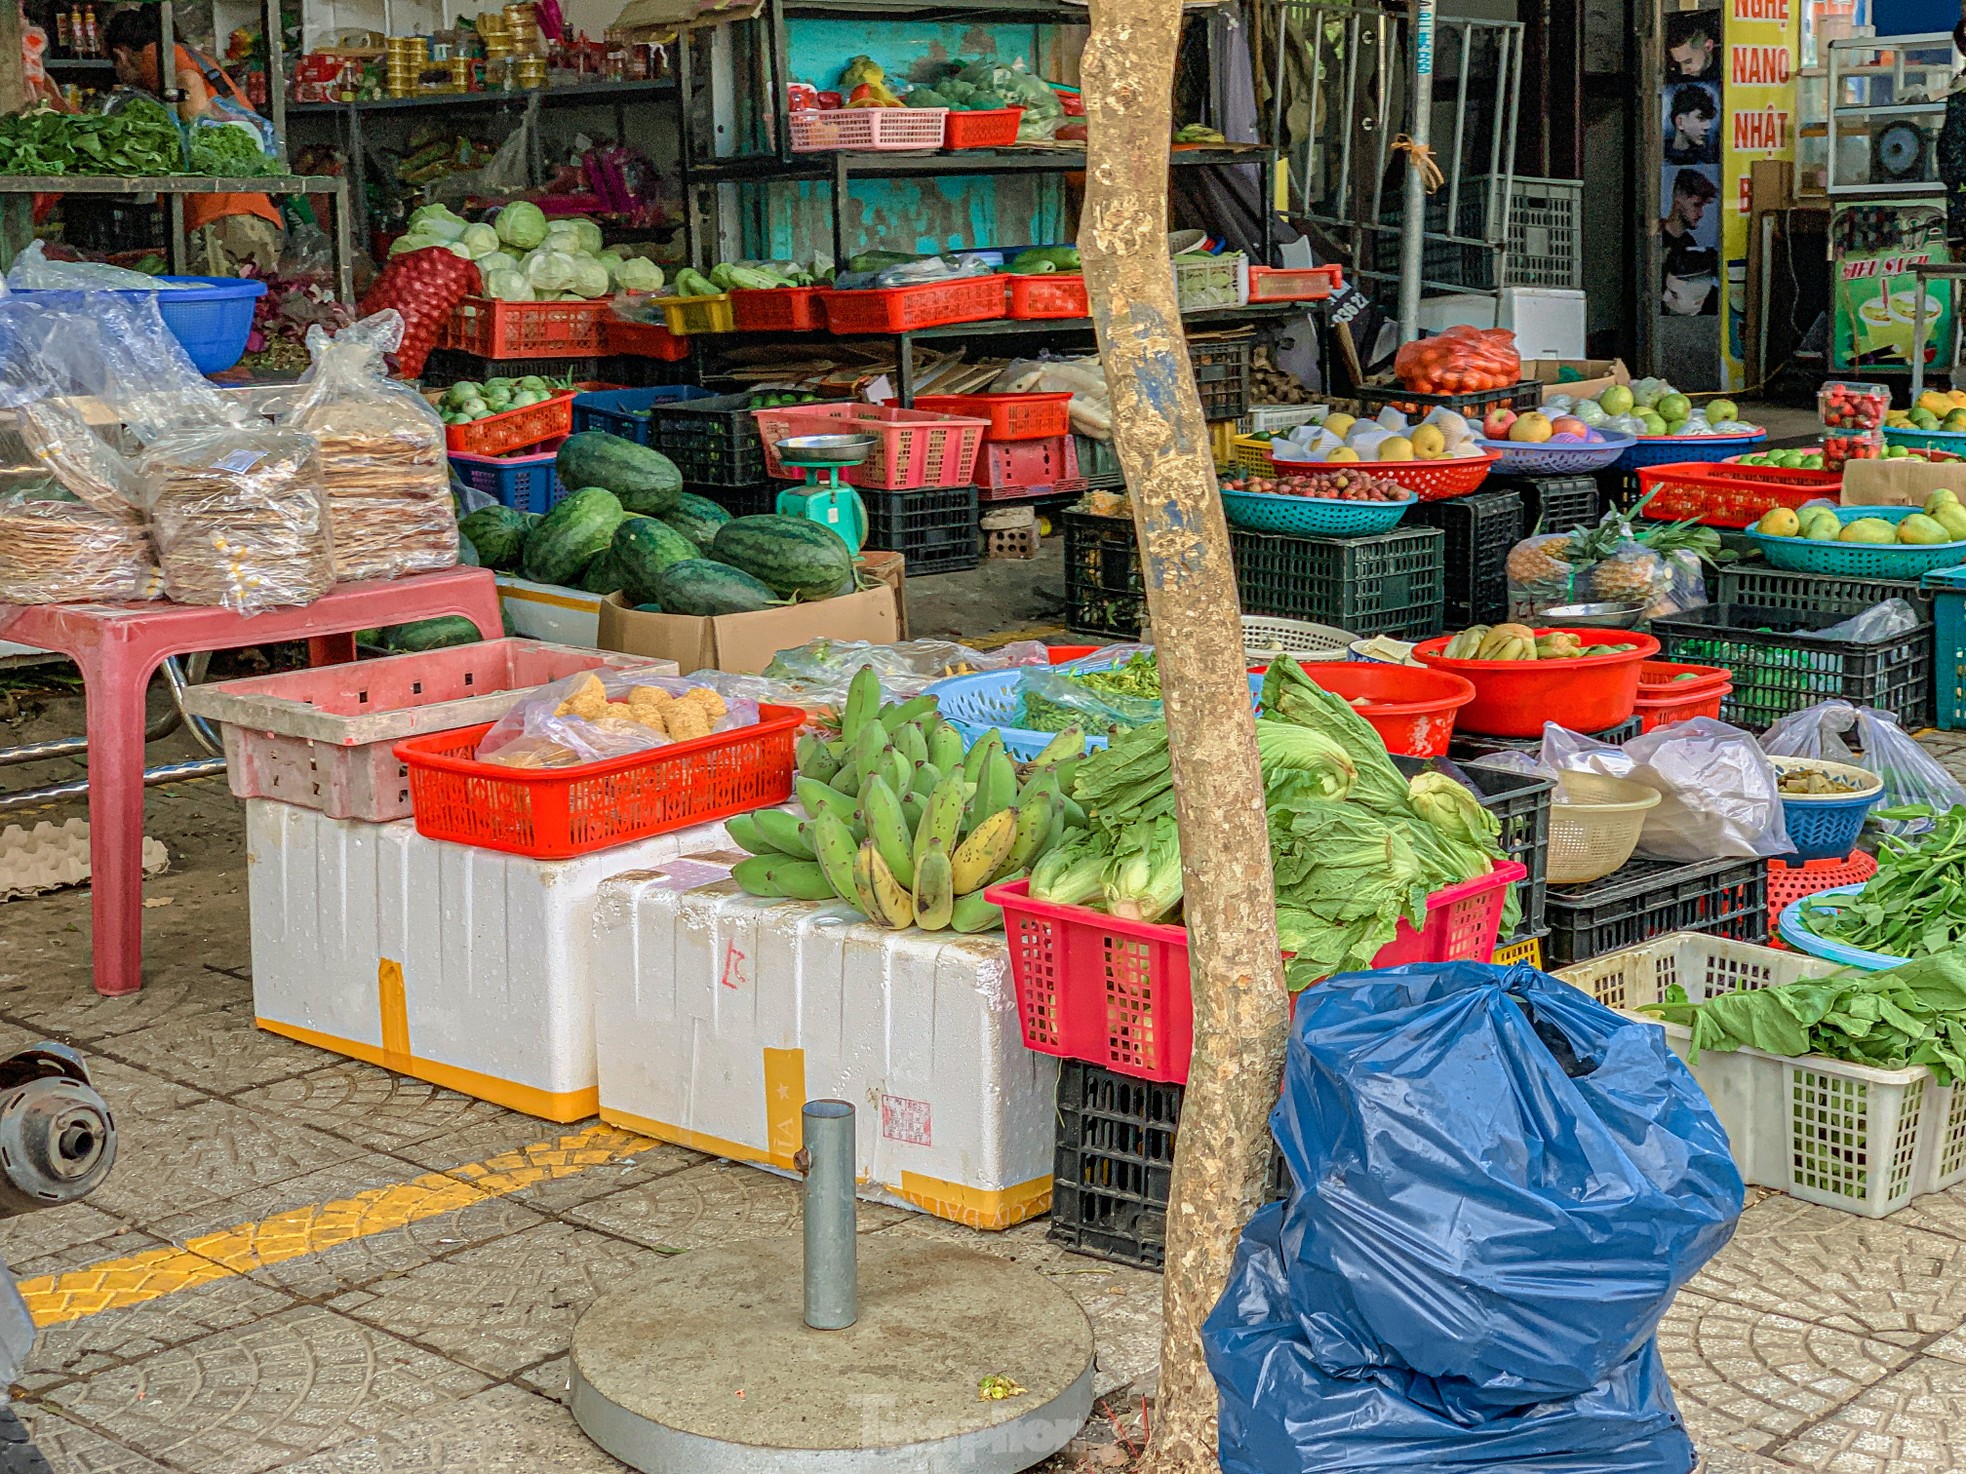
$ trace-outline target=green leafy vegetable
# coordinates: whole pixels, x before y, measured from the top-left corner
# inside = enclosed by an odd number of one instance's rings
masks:
[[[0,117],[0,173],[19,175],[92,175],[147,176],[177,173],[183,168],[183,147],[177,121],[162,103],[137,97],[115,114],[66,114],[43,108]]]
[[[1118,665],[1100,670],[1072,671],[1033,668],[1024,676],[1019,724],[1029,730],[1056,732],[1075,722],[1090,732],[1105,735],[1157,719],[1162,692],[1158,661],[1152,651],[1141,651]],[[1076,687],[1096,698],[1080,705],[1058,698],[1067,696]]]
[[[264,152],[256,136],[244,127],[224,124],[216,126],[199,126],[191,131],[189,146],[190,167],[194,173],[219,177],[251,177],[268,171],[274,163]]]
[[[1939,813],[1922,804],[1875,810],[1872,817],[1885,820],[1933,819],[1932,829],[1916,837],[1890,836],[1881,840],[1877,872],[1859,892],[1847,895],[1805,899],[1801,914],[1803,925],[1817,936],[1888,957],[1916,957],[1942,952],[1966,942],[1966,806]]]

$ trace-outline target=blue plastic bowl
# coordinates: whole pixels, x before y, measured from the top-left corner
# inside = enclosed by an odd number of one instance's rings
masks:
[[[1585,444],[1516,442],[1478,438],[1484,449],[1501,452],[1501,459],[1490,469],[1496,474],[1544,475],[1578,474],[1595,471],[1610,465],[1636,444],[1636,437],[1623,432],[1601,431],[1603,442]]]
[[[159,282],[194,284],[152,293],[140,289],[118,290],[115,295],[132,299],[155,295],[161,318],[200,372],[209,375],[232,368],[243,357],[252,326],[256,301],[268,291],[264,280],[194,276],[161,276]],[[85,297],[93,293],[25,290],[13,294],[24,298]]]
[[[1798,898],[1783,909],[1778,921],[1778,932],[1782,940],[1795,950],[1846,966],[1873,971],[1883,971],[1900,965],[1911,959],[1870,952],[1820,937],[1803,924],[1802,917],[1804,905],[1834,896],[1855,894],[1864,888],[1863,883],[1830,889]]]

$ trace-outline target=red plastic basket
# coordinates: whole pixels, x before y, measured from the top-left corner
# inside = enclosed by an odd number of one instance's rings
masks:
[[[1465,678],[1448,672],[1373,662],[1312,662],[1301,667],[1314,683],[1351,704],[1384,741],[1389,753],[1415,757],[1445,757],[1448,751],[1458,711],[1474,699],[1476,689]]]
[[[906,107],[887,108],[794,109],[790,115],[790,137],[793,152],[841,150],[930,150],[942,147],[947,109]]]
[[[1447,659],[1442,653],[1452,636],[1438,636],[1416,645],[1412,653],[1424,665],[1462,676],[1475,687],[1476,696],[1458,715],[1461,730],[1481,736],[1540,737],[1546,721],[1557,721],[1574,731],[1597,732],[1628,722],[1635,708],[1642,662],[1660,653],[1660,642],[1651,635],[1616,629],[1536,629],[1535,634],[1571,633],[1585,646],[1631,644],[1631,651],[1569,659],[1525,661]]]
[[[1803,897],[1842,886],[1862,884],[1876,874],[1879,865],[1871,855],[1861,850],[1853,850],[1847,858],[1810,861],[1795,866],[1778,857],[1767,861],[1767,914],[1778,917],[1789,904]],[[1766,945],[1780,949],[1788,949],[1772,929]]]
[[[446,426],[446,443],[448,451],[490,456],[531,446],[572,433],[572,407],[576,390],[556,392],[546,401],[463,424]]]
[[[807,714],[801,709],[760,703],[760,720],[754,725],[604,761],[561,768],[517,768],[481,762],[470,756],[492,722],[406,740],[393,749],[407,770],[416,829],[427,837],[544,859],[568,858],[784,801],[792,791],[795,737]]]
[[[934,326],[1002,318],[1007,310],[1005,278],[992,275],[906,286],[853,291],[825,290],[820,293],[829,332],[837,334],[906,332]]]
[[[1009,290],[1008,318],[1019,320],[1083,319],[1090,315],[1087,290],[1083,276],[1075,273],[1013,274],[1005,277]]]
[[[1020,107],[975,111],[949,111],[945,121],[943,144],[944,149],[995,148],[1015,146],[1024,109]]]
[[[845,482],[858,488],[889,491],[970,485],[987,420],[881,407],[854,400],[758,409],[753,412],[762,438],[769,476],[794,480],[800,473],[786,470],[774,443],[788,437],[817,434],[862,433],[874,435],[877,444],[867,460],[840,473]]]
[[[1731,670],[1703,665],[1646,660],[1641,663],[1635,710],[1642,720],[1641,732],[1700,716],[1719,718],[1723,699],[1732,692]],[[1678,677],[1691,674],[1697,679],[1683,680]]]
[[[1360,468],[1414,492],[1423,501],[1440,500],[1469,494],[1477,490],[1486,479],[1500,452],[1486,451],[1482,455],[1439,460],[1375,461],[1362,463]]]
[[[826,326],[817,287],[789,287],[776,289],[734,290],[730,293],[736,331],[820,331]]]
[[[669,361],[680,361],[688,357],[690,349],[686,340],[670,332],[666,325],[632,322],[611,314],[603,328],[604,351],[609,354],[648,357]]]
[[[990,394],[986,393],[918,396],[913,407],[917,410],[986,419],[988,425],[985,438],[992,441],[1017,441],[1069,434],[1070,428],[1068,408],[1072,395],[1067,393]]]
[[[1028,896],[1028,880],[988,888],[986,897],[1003,908],[1024,1044],[1034,1052],[1090,1062],[1133,1077],[1178,1084],[1186,1083],[1192,1050],[1193,1026],[1187,931],[1183,927],[1125,921],[1087,908],[1039,901]],[[1424,927],[1416,932],[1406,921],[1374,958],[1374,967],[1453,960],[1488,961],[1493,953],[1507,885],[1527,877],[1523,864],[1505,860],[1488,874],[1432,894]]]
[[[1249,302],[1312,300],[1323,300],[1343,287],[1342,268],[1336,265],[1326,265],[1307,268],[1270,268],[1251,265],[1248,269]]]
[[[1696,520],[1715,527],[1746,528],[1768,510],[1781,505],[1796,510],[1812,499],[1837,500],[1842,476],[1836,472],[1731,463],[1693,462],[1642,468],[1637,472],[1643,494],[1649,498],[1640,510],[1642,516],[1662,520]]]
[[[525,303],[467,296],[453,310],[439,341],[439,346],[489,358],[596,356],[608,351],[604,337],[614,315],[609,301]]]

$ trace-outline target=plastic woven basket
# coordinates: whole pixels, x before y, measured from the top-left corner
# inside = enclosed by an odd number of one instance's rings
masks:
[[[1408,509],[1420,499],[1412,493],[1400,502],[1358,502],[1336,499],[1222,490],[1220,494],[1227,519],[1232,525],[1260,531],[1310,536],[1359,535],[1385,532],[1397,525]]]
[[[545,441],[567,436],[571,433],[575,391],[559,391],[544,401],[490,416],[468,423],[445,426],[447,451],[454,454],[461,452],[492,456],[537,445]]]
[[[1885,426],[1882,432],[1887,445],[1903,446],[1909,449],[1934,450],[1966,454],[1966,431],[1926,431]]]
[[[1847,857],[1856,845],[1868,812],[1882,796],[1882,782],[1876,775],[1855,766],[1816,759],[1776,756],[1769,758],[1778,774],[1814,770],[1857,785],[1848,794],[1828,795],[1781,794],[1785,824],[1796,852],[1790,858],[1794,863]]]
[[[1414,492],[1419,500],[1435,500],[1468,494],[1480,488],[1498,457],[1492,450],[1477,457],[1471,456],[1432,460],[1358,462],[1360,468]],[[1327,462],[1298,461],[1275,457],[1273,452],[1261,448],[1245,460],[1246,453],[1269,444],[1240,436],[1234,442],[1239,467],[1257,474],[1303,472],[1331,465]]]
[[[1579,884],[1597,880],[1618,870],[1630,860],[1639,840],[1648,813],[1662,801],[1659,792],[1632,781],[1586,772],[1563,772],[1551,801],[1547,878],[1553,884]]]
[[[1052,740],[1056,733],[1016,726],[1023,710],[1019,667],[954,676],[932,684],[924,693],[938,697],[941,715],[961,732],[967,745],[981,739],[992,727],[998,731],[1010,756],[1021,762],[1031,762]],[[1104,670],[1119,662],[1118,658],[1092,662],[1061,662],[1055,669]],[[1107,747],[1110,738],[1104,734],[1091,734],[1086,738],[1086,751]],[[1248,680],[1253,705],[1262,683],[1261,675],[1251,675]]]
[[[1083,275],[1075,273],[1050,273],[1046,274],[1009,274],[1005,276],[1009,292],[1007,317],[1018,320],[1082,319],[1089,317],[1089,300]]]
[[[1765,535],[1749,529],[1743,533],[1756,544],[1771,567],[1782,570],[1870,578],[1913,579],[1930,572],[1966,564],[1966,540],[1924,545],[1852,543]],[[1832,508],[1845,526],[1860,519],[1878,518],[1895,524],[1920,512],[1918,507],[1869,506]]]
[[[1007,307],[1006,278],[990,275],[896,287],[858,290],[825,290],[820,293],[828,330],[836,335],[864,333],[889,334],[948,324],[1004,318]]]
[[[1639,436],[1615,462],[1616,469],[1634,472],[1645,467],[1681,462],[1718,462],[1743,453],[1749,453],[1766,439],[1766,430],[1758,430],[1749,435],[1669,436]]]
[[[942,147],[948,111],[944,108],[870,108],[796,109],[790,113],[790,138],[793,152],[844,150],[932,150]]]
[[[989,425],[988,420],[882,407],[854,401],[831,401],[822,403],[764,408],[753,411],[763,443],[767,475],[783,479],[796,479],[799,473],[785,469],[775,443],[792,436],[864,432],[877,441],[867,460],[842,471],[841,480],[862,489],[897,490],[971,485],[978,454]]]
[[[1791,863],[1788,857],[1773,857],[1766,863],[1769,907],[1778,915],[1791,903],[1804,897],[1843,887],[1862,884],[1878,872],[1877,860],[1862,850],[1852,850],[1846,857]],[[1783,946],[1778,938],[1770,942],[1770,946]]]
[[[1492,469],[1498,474],[1539,475],[1578,474],[1592,472],[1608,467],[1636,444],[1636,437],[1618,432],[1603,432],[1605,437],[1603,444],[1551,444],[1482,439],[1478,443],[1500,456]]]
[[[1818,935],[1806,925],[1805,916],[1824,902],[1838,896],[1854,896],[1865,888],[1866,883],[1832,888],[1799,898],[1782,909],[1778,922],[1778,932],[1783,941],[1796,950],[1845,966],[1871,971],[1881,971],[1901,965],[1911,959],[1873,952],[1840,943]]]
[[[1266,663],[1284,653],[1302,662],[1308,659],[1321,661],[1347,658],[1350,645],[1358,638],[1350,632],[1314,622],[1245,614],[1242,618],[1245,657],[1253,663]]]
[[[1052,393],[984,393],[917,396],[913,408],[919,411],[985,419],[988,425],[985,438],[995,441],[1019,441],[1070,434],[1069,407],[1071,392]]]
[[[1715,527],[1748,528],[1768,510],[1779,506],[1797,510],[1812,500],[1836,501],[1842,480],[1839,473],[1794,468],[1702,462],[1666,464],[1643,469],[1637,473],[1644,501],[1639,515],[1656,520],[1696,520]]]

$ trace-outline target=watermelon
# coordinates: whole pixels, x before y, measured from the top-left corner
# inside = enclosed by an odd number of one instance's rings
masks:
[[[609,555],[619,567],[623,581],[617,586],[629,602],[636,603],[658,598],[658,582],[662,570],[675,562],[698,557],[698,550],[689,538],[663,520],[631,515],[615,531]]]
[[[660,453],[625,438],[598,431],[584,431],[570,436],[561,446],[554,466],[562,484],[571,487],[603,487],[613,493],[626,510],[656,517],[677,506],[684,485],[681,476],[673,462]]]
[[[625,571],[611,546],[593,559],[583,574],[579,586],[583,591],[599,594],[613,593],[624,588],[626,581]]]
[[[596,557],[610,546],[615,529],[627,515],[616,496],[605,488],[589,485],[575,491],[554,506],[525,539],[521,565],[525,576],[535,581],[568,586],[576,584]]]
[[[474,546],[482,566],[510,572],[519,567],[523,545],[530,524],[531,514],[504,506],[489,506],[469,514],[459,521],[459,531]]]
[[[784,598],[819,599],[836,595],[852,580],[854,556],[845,541],[828,527],[804,518],[768,514],[736,518],[717,531],[712,546],[713,557],[758,579]]]
[[[384,628],[379,633],[379,642],[384,648],[401,652],[419,652],[477,642],[482,638],[476,624],[462,616],[448,615]]]
[[[457,561],[459,566],[482,567],[482,561],[474,544],[460,531],[458,542],[458,554]]]
[[[710,616],[756,612],[779,602],[772,588],[734,567],[708,559],[694,558],[674,562],[662,570],[658,580],[658,601],[665,612],[701,616]]]
[[[683,493],[674,509],[661,515],[663,521],[683,534],[706,556],[719,529],[732,520],[732,514],[718,503],[697,494]]]

